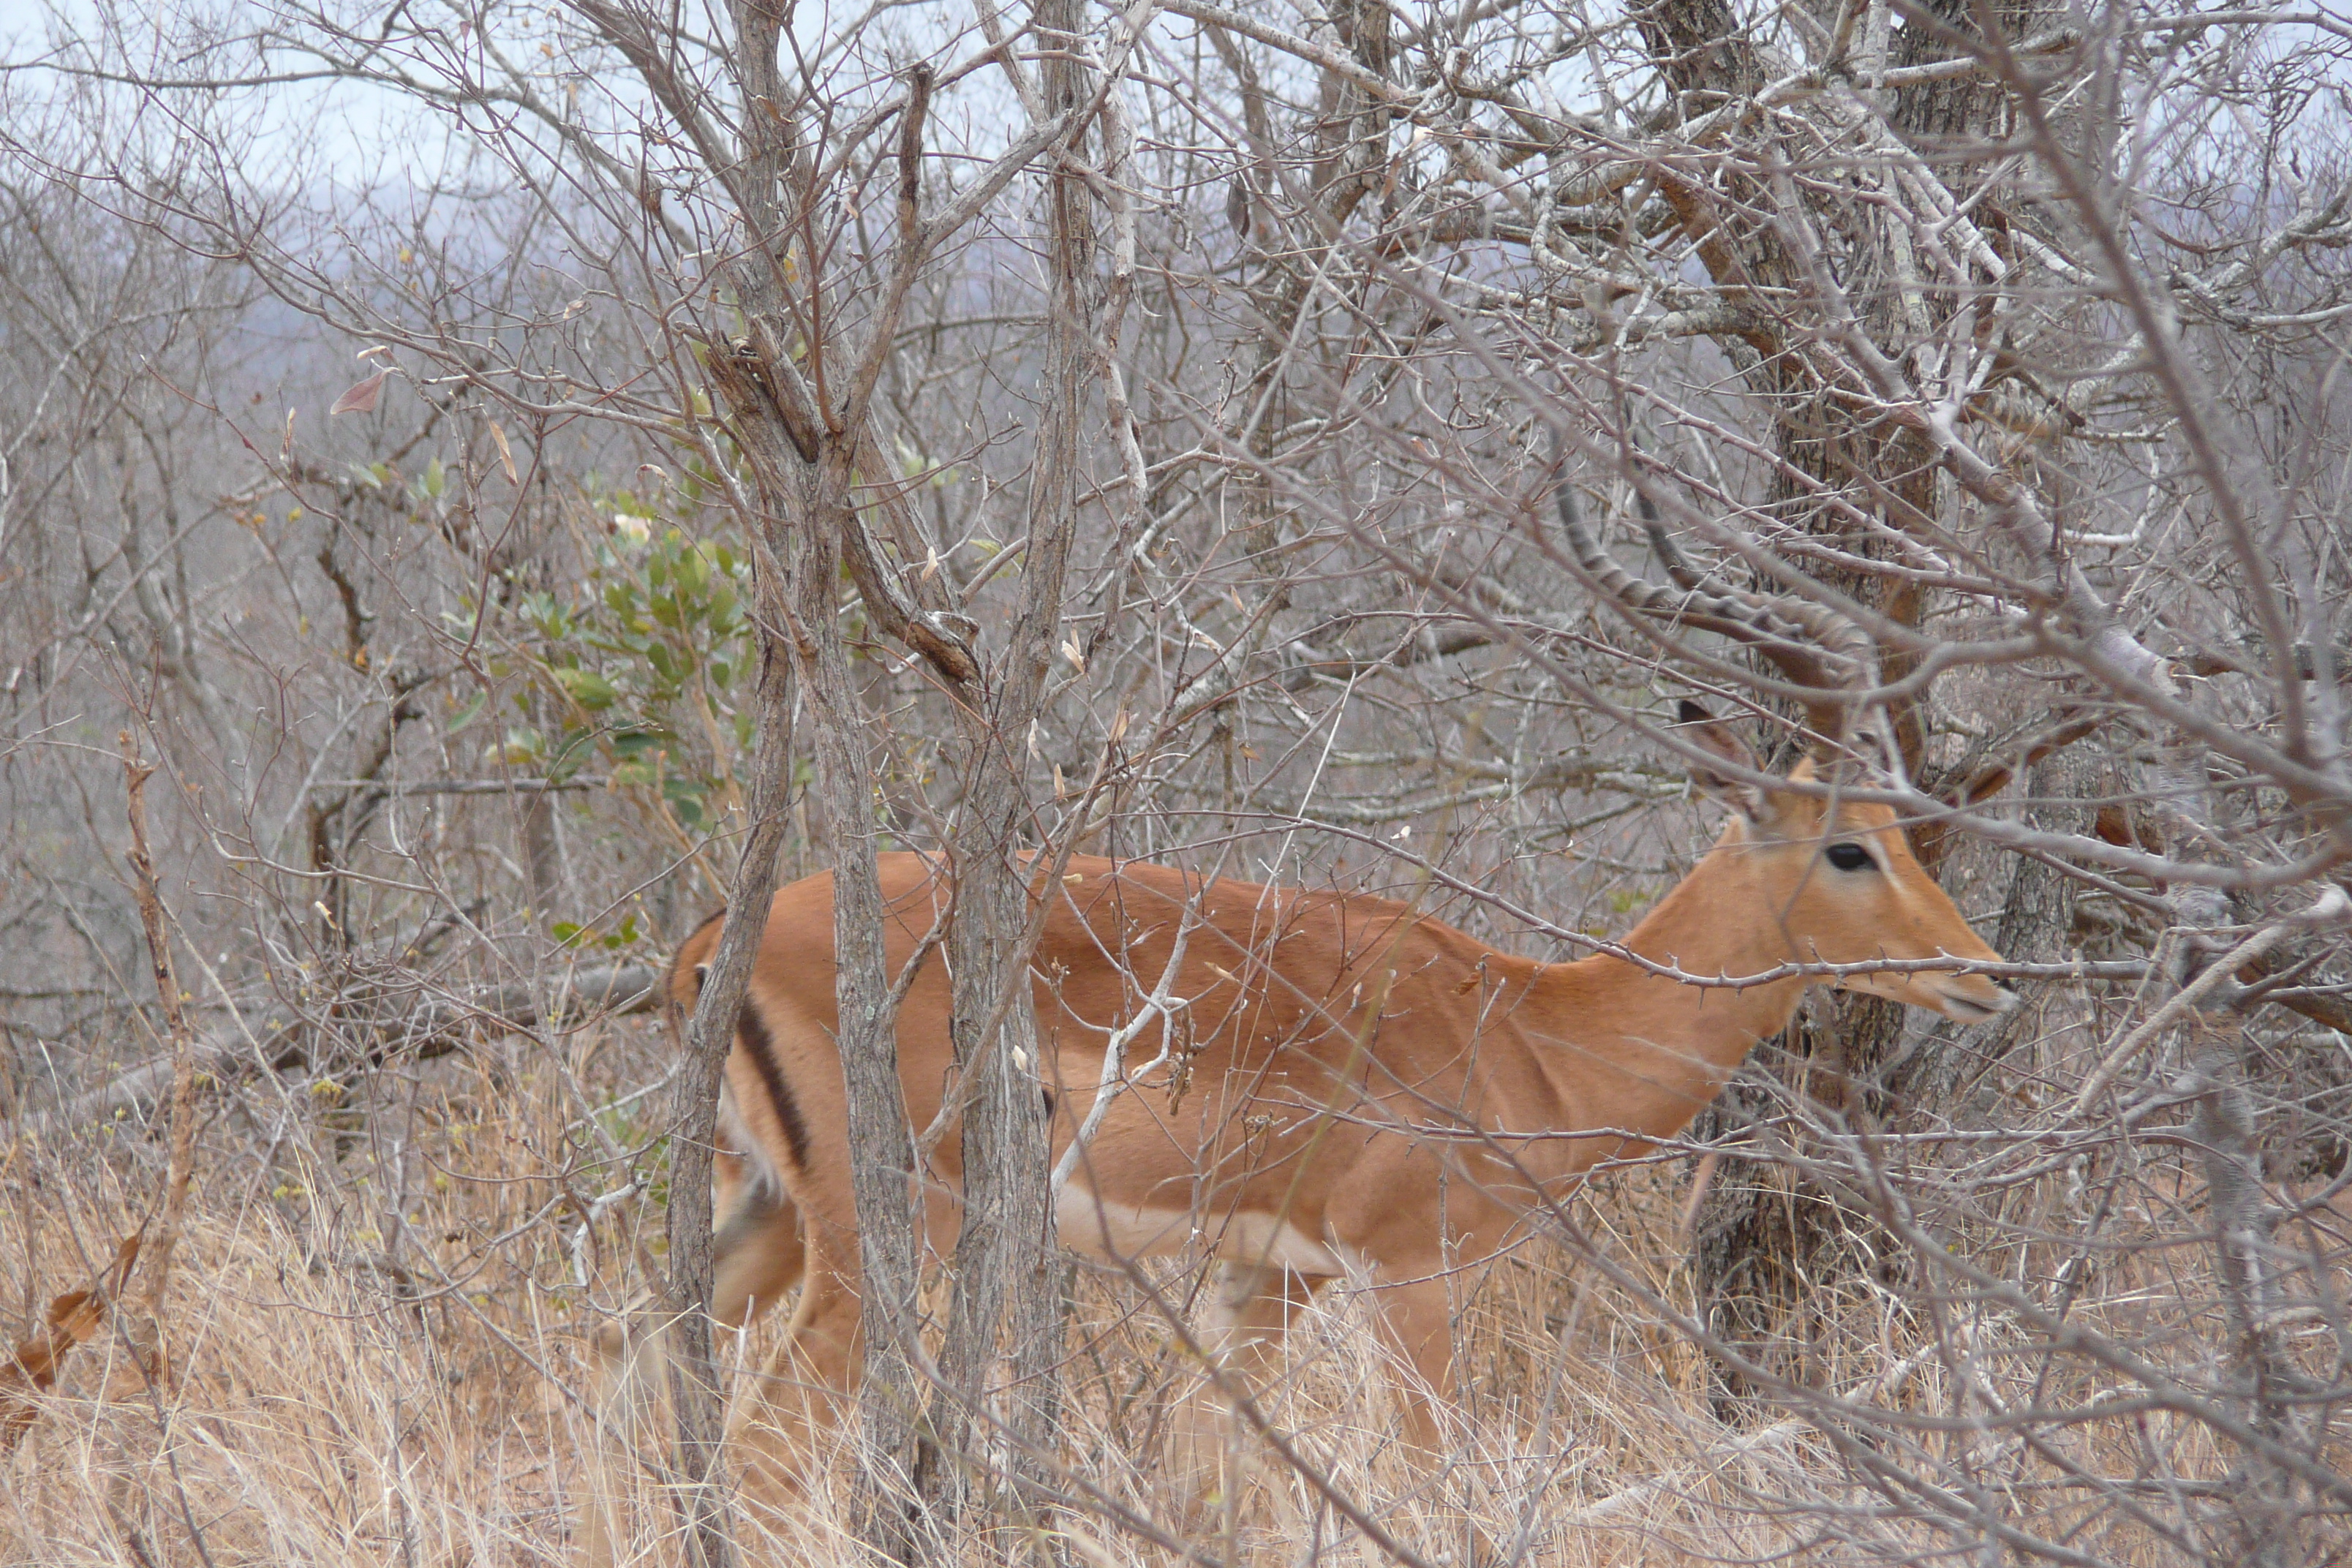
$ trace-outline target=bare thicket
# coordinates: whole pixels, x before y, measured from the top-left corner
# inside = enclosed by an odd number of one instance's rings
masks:
[[[1281,5],[701,6],[181,1],[19,15],[0,63],[0,1561],[781,1560],[1756,1562],[2320,1564],[2352,1555],[2352,777],[2345,698],[2352,591],[2352,26],[2334,13],[1866,0]],[[1076,851],[1402,899],[1495,944],[1556,960],[1604,949],[1706,849],[1717,815],[1687,792],[1690,697],[1738,718],[1775,768],[1831,734],[1872,739],[1848,788],[1891,805],[2026,1005],[1968,1027],[1823,985],[1681,1141],[1613,1164],[1456,1296],[1462,1415],[1433,1479],[1400,1463],[1376,1342],[1344,1289],[1294,1330],[1285,1377],[1230,1435],[1251,1483],[1188,1498],[1160,1465],[1171,1406],[1199,1376],[1199,1259],[1081,1263],[1050,1246],[1055,1174],[1030,980],[1031,885]],[[660,1026],[663,965],[708,914],[833,872],[867,1382],[809,1518],[740,1507],[720,1425],[761,1341],[710,1323],[714,1100],[761,927],[733,919],[674,1041]],[[958,890],[926,950],[950,965],[965,1202],[952,1249],[928,1247],[908,1185],[943,1136],[900,1102],[877,855],[940,856]],[[1840,707],[1708,607],[1790,595],[1874,646],[1879,684]],[[625,1414],[594,1391],[589,1346],[662,1332],[664,1376]],[[1133,1093],[1183,1094],[1181,1049],[1143,1042]],[[1566,486],[1607,555],[1580,555],[1552,521]]]

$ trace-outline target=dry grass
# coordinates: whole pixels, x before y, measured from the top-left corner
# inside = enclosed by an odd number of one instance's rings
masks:
[[[677,1561],[665,1500],[647,1464],[602,1466],[583,1333],[630,1293],[660,1221],[652,1205],[626,1205],[585,1237],[578,1202],[620,1184],[583,1109],[648,1078],[657,1044],[618,1027],[533,1057],[507,1050],[437,1063],[368,1089],[249,1090],[210,1121],[166,1322],[184,1377],[171,1394],[101,1402],[116,1347],[103,1334],[76,1354],[20,1447],[0,1458],[0,1564],[380,1563],[397,1568],[576,1562],[580,1514],[593,1492],[613,1511],[625,1564]],[[1274,1411],[1335,1488],[1370,1500],[1406,1542],[1444,1556],[1465,1513],[1494,1544],[1561,1568],[1879,1558],[1951,1544],[1923,1523],[1879,1515],[1819,1422],[1774,1408],[1724,1408],[1706,1354],[1661,1316],[1693,1305],[1677,1226],[1688,1173],[1675,1162],[1614,1176],[1583,1207],[1603,1268],[1534,1246],[1492,1272],[1459,1313],[1469,1379],[1452,1472],[1419,1491],[1395,1454],[1393,1399],[1362,1301],[1341,1293],[1319,1304],[1297,1332]],[[2063,1465],[1990,1434],[1905,1429],[1902,1417],[1969,1407],[1960,1383],[2050,1401],[2092,1396],[2113,1379],[2080,1361],[2053,1369],[2012,1314],[1864,1292],[1820,1306],[1827,1386],[1887,1415],[1881,1437],[1926,1475],[1969,1468],[2044,1532],[2075,1521],[2083,1548],[2118,1563],[2181,1561],[2126,1513],[2063,1488]],[[1306,1479],[1263,1462],[1247,1494],[1186,1524],[1157,1464],[1159,1423],[1185,1365],[1164,1322],[1118,1281],[1080,1276],[1067,1380],[1068,1464],[1119,1504],[1263,1562],[1380,1562]],[[157,1148],[128,1128],[14,1147],[0,1225],[10,1331],[27,1329],[47,1297],[78,1287],[144,1215],[157,1185]],[[2143,1173],[2077,1315],[2168,1356],[2216,1342],[2193,1189],[2170,1165]],[[2162,1472],[2182,1485],[2222,1479],[2231,1461],[2201,1427],[2162,1411],[2067,1426],[2062,1459],[2109,1476]],[[855,1562],[833,1498],[814,1519],[746,1527],[755,1562]],[[2008,1199],[2015,1239],[1983,1255],[2021,1279],[2052,1267],[2031,1239],[2069,1199],[2057,1187]],[[1093,1567],[1166,1560],[1108,1521],[1079,1515],[1068,1526],[1071,1559]],[[600,1115],[624,1146],[642,1129],[626,1108]],[[774,1332],[774,1320],[730,1353],[740,1373]]]
[[[401,1137],[345,1112],[302,1117],[269,1159],[245,1115],[222,1116],[208,1130],[165,1320],[181,1381],[172,1394],[105,1404],[97,1397],[121,1347],[104,1334],[81,1349],[18,1450],[0,1459],[0,1560],[11,1563],[379,1563],[404,1565],[549,1562],[562,1558],[587,1426],[569,1396],[582,1387],[579,1331],[584,1293],[567,1288],[561,1243],[534,1126],[547,1109],[526,1079],[502,1116],[499,1076],[461,1067],[410,1086]],[[37,1173],[0,1224],[0,1258],[26,1304],[83,1282],[88,1264],[143,1221],[154,1184],[152,1158],[120,1133],[15,1149],[14,1170]]]

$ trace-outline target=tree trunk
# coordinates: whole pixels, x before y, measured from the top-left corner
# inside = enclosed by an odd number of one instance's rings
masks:
[[[1069,552],[1076,533],[1082,417],[1101,310],[1090,197],[1082,175],[1065,164],[1050,177],[1046,358],[1030,489],[1029,538],[1017,610],[1003,658],[957,713],[964,795],[950,841],[957,900],[948,942],[952,994],[952,1045],[957,1081],[964,1086],[960,1133],[963,1205],[954,1264],[955,1289],[919,1489],[940,1522],[958,1513],[989,1473],[985,1452],[1009,1450],[1004,1471],[1034,1479],[1054,1434],[1061,1318],[1050,1192],[1052,1081],[1043,1072],[1025,937],[1040,863],[1019,853],[1031,812],[1022,747],[1035,717],[1058,636]],[[1039,69],[1045,112],[1058,116],[1086,102],[1094,75],[1080,56],[1085,9],[1076,0],[1038,0],[1034,27],[1048,52]],[[1034,1495],[1003,1499],[1009,1523],[1032,1525]],[[989,1374],[1002,1357],[1010,1378],[992,1398]],[[982,1408],[1006,1426],[1002,1438],[988,1430]]]
[[[832,830],[839,1053],[843,1068],[849,1145],[861,1152],[851,1172],[858,1230],[865,1368],[862,1394],[868,1452],[856,1511],[859,1537],[887,1561],[910,1562],[917,1556],[909,1500],[898,1489],[915,1468],[919,1378],[915,1363],[921,1237],[913,1143],[899,1079],[876,841],[875,780],[868,752],[866,721],[851,677],[838,615],[844,536],[854,521],[850,453],[831,443],[819,461],[804,468],[797,526],[772,521],[768,541],[784,567],[793,637],[820,792]],[[852,1245],[850,1238],[812,1233],[806,1239],[813,1249]]]
[[[677,1498],[694,1568],[726,1568],[735,1561],[719,1458],[725,1424],[709,1315],[713,1279],[711,1184],[717,1105],[724,1067],[776,885],[778,860],[788,827],[792,713],[788,650],[766,633],[761,634],[758,747],[743,792],[749,820],[720,940],[685,1034],[687,1057],[675,1089],[672,1180],[667,1221],[669,1260],[669,1368],[677,1426]],[[760,573],[758,600],[771,621],[782,587],[766,571]]]
[[[2268,1441],[2305,1452],[2317,1447],[2293,1416],[2308,1387],[2280,1334],[2279,1293],[2273,1276],[2273,1232],[2279,1215],[2265,1194],[2255,1098],[2246,1084],[2242,1020],[2217,1012],[2200,1016],[2189,1028],[2194,1040],[2192,1080],[2201,1092],[2190,1125],[2209,1196],[2214,1260],[2228,1335],[2223,1346],[2232,1415]],[[2282,1568],[2318,1560],[2326,1554],[2289,1475],[2275,1462],[2242,1460],[2222,1504],[2226,1533],[2237,1560],[2253,1568]]]

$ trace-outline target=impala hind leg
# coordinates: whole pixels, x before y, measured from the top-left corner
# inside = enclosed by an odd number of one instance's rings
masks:
[[[799,1287],[804,1271],[805,1257],[799,1215],[788,1199],[766,1186],[746,1186],[713,1238],[714,1268],[711,1311],[716,1321],[730,1328],[745,1328]]]
[[[641,1457],[665,1453],[669,1442],[665,1331],[642,1299],[617,1319],[600,1325],[591,1339],[595,1405],[599,1432],[589,1468],[582,1537],[588,1568],[611,1568],[620,1556],[615,1545],[624,1530]],[[747,1180],[740,1160],[722,1152],[719,1171],[719,1204],[723,1215],[713,1239],[712,1317],[724,1327],[742,1329],[798,1288],[804,1267],[799,1215],[790,1201],[768,1184]]]
[[[599,1325],[590,1337],[593,1429],[583,1470],[580,1542],[586,1568],[611,1568],[623,1559],[618,1544],[633,1536],[641,1496],[639,1456],[661,1453],[667,1410],[659,1332],[646,1325],[642,1302],[616,1320]]]
[[[1443,1456],[1444,1439],[1440,1412],[1451,1400],[1454,1390],[1453,1304],[1447,1278],[1420,1278],[1408,1284],[1372,1287],[1380,1338],[1401,1376],[1394,1378],[1400,1406],[1402,1439],[1423,1465]]]
[[[1261,1402],[1278,1385],[1287,1331],[1328,1279],[1297,1273],[1279,1266],[1223,1260],[1215,1265],[1208,1308],[1199,1336],[1202,1352],[1234,1392]],[[1256,1444],[1215,1379],[1204,1374],[1171,1415],[1169,1468],[1192,1510],[1234,1503],[1251,1469],[1246,1458]]]
[[[1450,1456],[1446,1419],[1455,1413],[1454,1293],[1459,1276],[1433,1266],[1409,1283],[1372,1288],[1380,1336],[1395,1366],[1394,1384],[1399,1400],[1401,1446],[1412,1469],[1423,1505],[1447,1540],[1433,1555],[1458,1563],[1486,1563],[1495,1560],[1491,1543],[1475,1517],[1454,1506],[1444,1495]]]
[[[711,1316],[721,1326],[741,1329],[799,1287],[805,1264],[799,1215],[789,1199],[766,1187],[739,1184],[722,1200],[725,1215],[714,1233]],[[635,1389],[650,1388],[660,1365],[663,1335],[648,1316],[649,1298],[641,1298],[617,1318],[600,1325],[591,1337],[597,1385],[606,1405]]]
[[[827,1247],[803,1237],[805,1271],[797,1304],[786,1333],[740,1397],[729,1425],[729,1442],[740,1463],[745,1505],[779,1524],[787,1523],[814,1489],[829,1457],[825,1439],[837,1423],[863,1373],[861,1308],[854,1274],[834,1265]],[[842,1241],[855,1258],[856,1238]]]

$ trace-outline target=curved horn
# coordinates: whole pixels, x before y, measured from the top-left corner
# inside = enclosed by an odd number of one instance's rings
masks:
[[[1700,591],[1706,581],[1705,575],[1689,566],[1674,542],[1664,530],[1654,503],[1646,490],[1637,489],[1635,500],[1639,514],[1653,552],[1664,565],[1671,581],[1683,589],[1693,592]]]
[[[1600,588],[1631,611],[1722,635],[1753,647],[1792,684],[1835,694],[1835,699],[1805,704],[1818,754],[1832,752],[1852,727],[1853,694],[1873,683],[1875,674],[1874,647],[1862,629],[1822,606],[1792,595],[1766,595],[1724,586],[1692,568],[1667,534],[1646,494],[1640,499],[1644,531],[1677,586],[1673,589],[1637,578],[1606,552],[1582,518],[1570,484],[1563,481],[1557,494],[1562,531],[1573,560]]]

